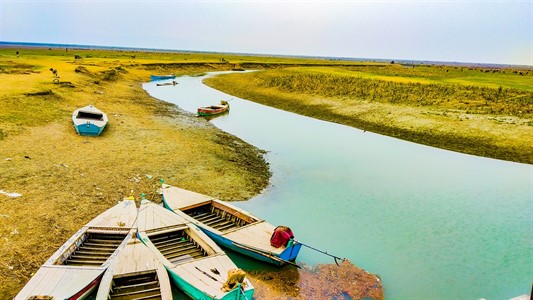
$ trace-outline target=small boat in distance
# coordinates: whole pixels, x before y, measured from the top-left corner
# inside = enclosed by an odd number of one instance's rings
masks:
[[[108,118],[106,114],[92,105],[90,105],[74,110],[72,117],[73,123],[78,134],[84,136],[97,136],[101,134],[105,127],[108,121]]]
[[[159,83],[155,84],[158,86],[168,86],[172,85],[173,86],[179,84],[175,81],[171,81],[173,82],[163,83]]]
[[[85,225],[60,247],[38,270],[16,296],[14,300],[41,299],[85,299],[99,284],[105,271],[124,247],[135,232],[134,228],[137,212],[135,201],[125,200],[117,204],[104,212]]]
[[[209,237],[219,245],[259,260],[280,266],[287,264],[293,265],[301,248],[302,244],[295,240],[289,228],[282,226],[277,227],[237,207],[212,197],[187,190],[163,184],[162,188],[163,200],[165,207],[177,213],[180,212],[194,224],[201,228]]]
[[[210,299],[227,300],[252,299],[254,288],[246,277],[244,272],[237,267],[220,247],[203,232],[188,220],[183,213],[176,213],[161,206],[147,200],[142,200],[138,214],[137,225],[138,229],[137,236],[159,259],[166,268],[172,281],[183,291],[193,299]]]
[[[151,75],[150,77],[152,82],[153,81],[169,79],[175,79],[176,77],[175,75],[171,74],[167,75]]]
[[[198,116],[211,116],[223,113],[229,111],[229,103],[222,99],[219,105],[215,105],[204,107],[202,107],[198,108],[197,113],[198,111]]]

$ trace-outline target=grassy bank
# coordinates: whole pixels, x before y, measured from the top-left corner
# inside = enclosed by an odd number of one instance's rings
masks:
[[[139,200],[141,193],[159,203],[161,197],[155,192],[162,177],[168,183],[226,200],[245,200],[259,193],[268,183],[270,173],[262,151],[216,128],[206,121],[166,103],[150,97],[142,88],[142,82],[148,81],[150,74],[198,74],[210,71],[239,69],[245,66],[278,68],[299,64],[313,65],[325,63],[312,60],[295,61],[287,58],[237,56],[197,53],[177,53],[48,48],[0,48],[0,190],[23,195],[14,199],[0,193],[0,227],[0,299],[11,299],[50,255],[84,224],[131,193]],[[319,291],[325,295],[336,295],[342,292],[358,297],[383,298],[383,289],[376,277],[350,264],[337,271],[344,277],[332,281],[328,264],[312,270],[297,271],[291,268],[250,274],[259,299],[303,299],[316,295],[313,285],[317,282],[339,282],[335,288],[323,288]],[[109,123],[102,135],[96,138],[78,136],[72,125],[71,115],[74,109],[91,103],[108,114]],[[54,84],[51,68],[57,71],[59,82]],[[14,55],[18,49],[21,57]]]
[[[1,109],[0,118],[0,190],[23,194],[18,199],[0,195],[0,237],[2,244],[0,254],[0,299],[11,299],[44,261],[81,226],[132,192],[138,199],[141,193],[160,201],[154,193],[159,179],[164,178],[166,182],[229,200],[245,200],[257,194],[268,184],[269,170],[260,150],[216,128],[204,120],[150,97],[142,88],[141,83],[148,80],[151,73],[191,74],[229,68],[224,64],[219,64],[215,58],[209,61],[183,65],[164,65],[170,58],[163,54],[158,58],[133,61],[130,54],[105,51],[76,51],[84,58],[75,60],[73,54],[64,50],[22,49],[18,59],[13,49],[1,49],[0,54]],[[95,138],[78,136],[72,126],[71,113],[75,109],[90,104],[108,113],[109,124],[100,137]],[[54,84],[51,68],[56,69],[61,82]]]
[[[448,66],[428,66],[375,65],[371,66],[320,66],[284,68],[244,74],[232,74],[207,79],[206,84],[230,94],[289,111],[423,144],[470,154],[533,164],[533,72],[529,70],[469,68]]]

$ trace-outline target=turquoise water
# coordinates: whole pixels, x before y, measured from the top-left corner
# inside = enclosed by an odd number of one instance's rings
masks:
[[[530,294],[533,274],[533,166],[461,154],[416,144],[278,110],[224,94],[201,84],[202,77],[180,77],[176,86],[156,87],[154,82],[143,85],[152,96],[176,104],[184,110],[196,112],[196,107],[218,103],[221,99],[230,100],[231,112],[210,121],[216,126],[268,152],[266,156],[273,173],[270,186],[260,195],[248,201],[235,204],[273,223],[288,225],[301,241],[339,256],[348,258],[356,265],[381,276],[387,299],[507,299],[523,294]],[[309,264],[332,263],[332,259],[314,251],[303,248],[298,260]]]

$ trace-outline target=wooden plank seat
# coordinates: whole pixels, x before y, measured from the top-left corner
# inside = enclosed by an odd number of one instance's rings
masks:
[[[80,250],[76,251],[76,254],[81,255],[79,256],[90,255],[95,256],[106,257],[110,255],[109,252],[110,251],[102,252],[89,251],[83,250]]]
[[[71,266],[100,266],[106,261],[91,261],[81,260],[71,259],[73,260],[69,260],[68,265]]]
[[[201,250],[195,247],[195,248],[188,249],[184,250],[170,250],[167,252],[162,254],[166,257],[169,258],[174,258],[186,255],[199,254],[203,253],[202,252]]]
[[[169,245],[179,244],[186,243],[189,241],[181,236],[173,236],[175,237],[170,236],[168,237],[166,237],[160,238],[156,240],[155,241],[151,239],[153,243],[157,243],[162,246]]]
[[[196,220],[205,224],[222,232],[247,225],[249,223],[230,213],[219,208],[213,206],[208,204],[188,210],[184,211],[187,214]]]
[[[207,256],[207,252],[203,249],[193,240],[192,240],[184,230],[178,230],[168,233],[163,233],[158,235],[150,236],[150,239],[157,249],[170,261],[174,261],[178,258],[186,257],[195,259]]]
[[[155,272],[150,272],[150,273],[127,276],[118,278],[114,278],[112,288],[110,294],[110,298],[115,300],[128,299],[161,299],[161,294],[159,286],[159,281]]]
[[[89,233],[84,241],[63,264],[68,265],[72,265],[81,266],[85,265],[94,266],[99,266],[103,264],[120,244],[125,237],[125,235],[115,234],[99,234]]]
[[[150,281],[133,284],[125,285],[119,286],[121,287],[116,287],[116,285],[114,285],[114,289],[118,291],[120,289],[129,289],[149,287],[150,288],[154,286],[156,286],[160,283],[156,280],[154,281]]]

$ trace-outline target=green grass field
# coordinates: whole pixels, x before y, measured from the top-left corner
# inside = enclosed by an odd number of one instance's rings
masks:
[[[316,118],[339,123],[415,142],[465,153],[533,164],[533,70],[505,68],[501,69],[470,68],[450,66],[382,64],[378,65],[328,66],[311,66],[274,69],[244,74],[233,74],[207,79],[206,84],[233,95]]]

